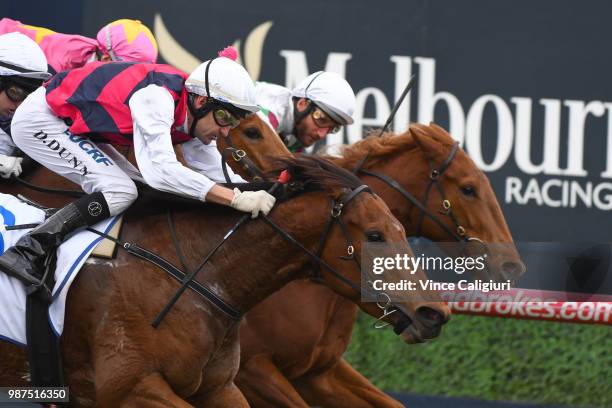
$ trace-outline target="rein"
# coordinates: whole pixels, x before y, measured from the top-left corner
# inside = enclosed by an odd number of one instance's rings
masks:
[[[351,257],[355,251],[346,227],[341,218],[343,208],[362,192],[373,193],[368,186],[363,185],[346,193],[337,201],[333,200],[330,219],[320,241],[324,245],[334,222],[339,224],[347,241],[347,252]],[[250,215],[246,214],[238,222],[224,237],[205,258],[195,271],[187,275],[179,271],[182,275],[183,286],[179,289],[154,320],[152,325],[157,328],[187,287],[191,287],[197,274],[214,254],[227,240],[244,222],[250,219]],[[371,295],[377,294],[366,288],[361,288],[341,274],[321,259],[320,253],[316,254],[305,247],[298,241],[276,224],[268,216],[260,216],[264,221],[274,229],[276,233],[292,244],[296,246],[309,256],[318,265],[328,270],[338,279],[359,293],[365,292]],[[180,248],[170,213],[168,213],[168,219],[170,226],[172,238],[183,267],[188,271],[187,263]],[[226,307],[220,309],[231,317],[235,316],[228,313],[226,309],[234,309],[221,299],[216,297],[217,301],[223,303]],[[273,192],[280,184],[276,183],[268,192]],[[153,262],[150,258],[151,253],[147,251],[149,257],[143,258]],[[238,310],[235,315],[243,315]],[[359,264],[355,257],[345,259],[353,259]],[[322,252],[321,246],[318,252]]]
[[[476,237],[470,237],[452,210],[452,205],[450,200],[446,198],[443,188],[440,182],[441,178],[452,163],[459,149],[459,143],[455,141],[449,154],[440,166],[436,167],[432,161],[428,160],[430,169],[429,178],[422,202],[406,190],[394,179],[384,174],[363,169],[363,167],[369,157],[369,152],[359,161],[357,166],[353,170],[354,175],[363,174],[377,178],[384,182],[396,191],[412,204],[419,209],[419,218],[417,224],[416,236],[420,238],[424,220],[426,216],[430,219],[456,241],[461,243],[476,242],[483,246],[485,259],[490,252],[485,242]],[[428,209],[427,204],[429,200],[429,196],[434,186],[436,187],[442,199],[442,208],[439,212],[443,215],[450,217],[455,227],[454,230],[448,227],[437,214]]]
[[[44,193],[52,194],[56,194],[78,198],[86,194],[80,190],[68,190],[51,188],[39,186],[31,183],[18,176],[12,176],[11,178],[19,183],[32,190]]]
[[[157,266],[166,272],[177,281],[182,282],[188,277],[187,273],[182,271],[162,257],[134,243],[127,242],[123,242],[108,235],[92,228],[87,228],[87,230],[115,242],[129,254],[149,262]],[[239,320],[244,314],[230,305],[212,291],[206,286],[192,279],[188,281],[188,287],[203,298],[207,300],[232,319]],[[205,259],[198,268],[199,271],[209,259]],[[182,263],[184,259],[181,255],[183,253],[177,251]],[[174,230],[172,223],[171,225],[171,230]],[[183,267],[188,271],[184,263]]]
[[[322,279],[320,275],[320,267],[323,267],[329,271],[339,280],[359,293],[366,291],[372,294],[369,290],[360,287],[335,270],[335,269],[322,260],[321,256],[329,235],[334,224],[338,224],[346,241],[347,247],[347,256],[339,256],[344,260],[354,260],[360,270],[360,265],[358,261],[354,256],[354,247],[350,235],[346,226],[341,217],[343,209],[355,198],[360,194],[364,192],[372,193],[371,189],[366,185],[362,185],[357,188],[344,194],[338,201],[332,199],[331,213],[320,239],[317,251],[314,253],[305,247],[266,216],[262,217],[279,235],[289,242],[296,246],[309,256],[313,262],[317,265],[315,275],[318,279]]]

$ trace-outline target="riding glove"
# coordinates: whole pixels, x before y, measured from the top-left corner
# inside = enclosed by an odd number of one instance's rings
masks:
[[[238,189],[234,187],[234,196],[230,204],[232,208],[245,212],[251,212],[252,218],[256,218],[259,214],[260,210],[265,215],[267,215],[274,205],[276,200],[275,197],[263,190],[255,191],[248,191],[242,192]]]
[[[12,175],[19,176],[22,171],[21,163],[24,159],[21,157],[8,156],[0,154],[0,177],[7,179]]]

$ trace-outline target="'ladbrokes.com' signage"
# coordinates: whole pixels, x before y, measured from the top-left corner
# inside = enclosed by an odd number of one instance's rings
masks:
[[[161,59],[188,71],[226,45],[233,44],[240,50],[241,60],[254,78],[292,86],[310,73],[322,69],[338,72],[352,84],[358,97],[355,123],[343,134],[328,138],[329,143],[353,142],[361,138],[366,128],[381,126],[412,74],[419,76],[410,99],[401,106],[394,120],[395,130],[404,130],[410,121],[436,122],[448,129],[490,177],[515,238],[526,240],[560,240],[564,241],[609,240],[611,223],[608,214],[612,207],[612,87],[608,76],[612,69],[612,56],[606,39],[612,38],[612,28],[603,18],[612,11],[612,6],[600,1],[585,5],[567,1],[509,1],[505,2],[471,1],[329,1],[294,2],[237,0],[228,5],[188,1],[158,2],[140,1],[127,3],[111,0],[103,6],[90,1],[85,7],[85,26],[90,35],[109,20],[127,16],[140,18],[152,28],[159,42]]]

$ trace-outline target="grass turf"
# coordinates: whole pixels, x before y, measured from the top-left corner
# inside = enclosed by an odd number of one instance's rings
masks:
[[[444,328],[441,336],[433,342],[422,345],[406,345],[390,330],[372,330],[373,319],[361,314],[354,331],[352,342],[345,356],[350,363],[381,389],[435,395],[443,395],[484,399],[544,403],[583,407],[612,407],[612,327],[453,315],[451,320]]]

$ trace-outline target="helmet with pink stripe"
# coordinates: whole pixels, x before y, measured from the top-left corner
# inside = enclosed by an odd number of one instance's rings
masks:
[[[157,59],[158,49],[156,40],[150,30],[138,20],[126,19],[121,19],[110,23],[105,26],[98,32],[97,37],[98,46],[103,55],[107,55],[114,61],[144,62],[155,63]]]

